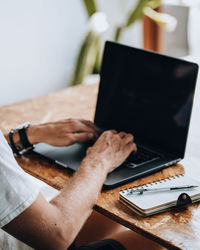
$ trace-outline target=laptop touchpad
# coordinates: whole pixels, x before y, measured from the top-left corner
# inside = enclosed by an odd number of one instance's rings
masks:
[[[34,152],[38,153],[54,161],[60,165],[64,167],[68,167],[74,170],[77,170],[83,158],[85,157],[86,153],[87,147],[85,144],[81,143],[77,143],[73,145],[69,146],[61,147],[52,146],[44,143],[40,143],[36,145],[34,149]]]

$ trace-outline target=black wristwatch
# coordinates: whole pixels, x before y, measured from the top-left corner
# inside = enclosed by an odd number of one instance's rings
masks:
[[[19,125],[15,128],[11,129],[10,133],[9,134],[9,138],[11,146],[12,149],[14,154],[19,155],[21,155],[30,150],[33,149],[33,146],[29,141],[27,137],[26,131],[29,126],[30,126],[30,122],[27,122]],[[14,133],[18,133],[19,135],[20,141],[16,143],[15,143],[13,139],[13,135]]]

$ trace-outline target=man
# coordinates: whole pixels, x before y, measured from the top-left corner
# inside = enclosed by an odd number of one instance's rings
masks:
[[[108,173],[112,171],[120,165],[128,156],[132,151],[136,151],[137,149],[132,135],[124,132],[117,133],[116,131],[112,130],[103,133],[88,151],[78,170],[66,185],[59,195],[48,203],[30,181],[28,176],[18,165],[14,158],[11,150],[1,132],[0,135],[0,225],[5,231],[34,248],[40,249],[91,249],[162,249],[159,245],[138,235],[131,231],[125,229],[116,223],[93,211],[94,206],[106,177]],[[93,139],[97,137],[93,124],[89,121],[73,119],[66,119],[66,120],[38,125],[33,125],[27,128],[26,132],[28,139],[31,144],[42,142],[57,146],[70,145],[77,142],[81,142]],[[19,133],[13,133],[13,140],[16,145],[19,140]],[[86,246],[76,247],[82,245],[86,245],[94,241],[99,241]],[[9,135],[4,135],[9,143]]]

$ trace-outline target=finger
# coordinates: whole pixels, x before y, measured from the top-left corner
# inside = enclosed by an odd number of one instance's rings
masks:
[[[94,134],[92,133],[82,132],[84,133],[74,133],[71,135],[71,139],[72,143],[81,142],[87,141],[92,139],[94,138]]]
[[[130,134],[126,134],[124,138],[125,143],[127,143],[127,144],[134,141],[134,136],[133,135],[129,133]]]
[[[98,133],[94,124],[92,121],[82,119],[81,121],[87,126],[88,126],[92,129],[94,130],[96,138],[98,137]]]
[[[86,125],[92,128],[95,128],[94,123],[92,121],[88,120],[81,119],[78,121],[80,121]]]
[[[117,131],[115,130],[107,130],[103,132],[101,136],[101,137],[104,136],[109,136],[113,134],[117,134]]]
[[[127,134],[125,132],[121,132],[117,134],[122,138],[122,139],[126,137]]]
[[[111,130],[106,131],[109,132],[113,134],[117,134],[117,131],[113,129]]]
[[[86,153],[87,155],[90,154],[90,153],[92,149],[92,147],[88,147]]]
[[[96,133],[96,131],[94,127],[95,126],[87,125],[80,120],[78,119],[69,118],[64,120],[63,120],[59,122],[62,126],[63,125],[66,131],[74,133],[77,132],[91,132]]]
[[[125,151],[126,149],[128,153],[129,151],[129,155],[131,152],[135,152],[136,154],[137,150],[137,147],[135,143],[129,142],[131,143],[128,143],[125,147]]]
[[[97,134],[97,132],[94,126],[88,123],[88,124],[81,121],[78,121],[77,125],[76,123],[77,132],[91,132],[95,134]]]
[[[63,133],[78,133],[83,132],[94,133],[92,134],[96,135],[96,131],[95,128],[90,125],[90,126],[83,123],[79,120],[77,119],[69,118],[53,123],[52,122],[53,127],[57,128],[58,129]]]

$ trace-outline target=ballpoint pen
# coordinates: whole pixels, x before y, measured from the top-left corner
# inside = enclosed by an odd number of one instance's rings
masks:
[[[184,185],[182,186],[177,186],[158,188],[136,188],[129,191],[129,194],[135,193],[136,192],[142,194],[144,192],[156,192],[171,191],[178,190],[187,189],[191,189],[199,187],[196,185]]]

